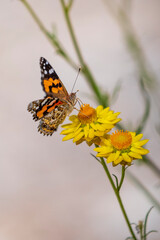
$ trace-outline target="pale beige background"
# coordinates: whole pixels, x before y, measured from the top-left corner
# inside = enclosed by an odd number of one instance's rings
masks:
[[[54,50],[40,31],[20,1],[16,0],[0,0],[0,110],[0,133],[1,137],[0,150],[0,240],[65,240],[110,240],[125,239],[129,234],[114,194],[101,166],[90,155],[91,150],[84,144],[76,146],[70,141],[62,143],[61,129],[51,137],[44,137],[37,132],[37,124],[31,120],[31,116],[26,110],[29,102],[44,96],[40,83],[40,77],[39,60],[40,56],[46,57],[54,67],[69,91],[72,87],[76,73],[66,62],[56,55]],[[135,80],[136,70],[134,63],[127,51],[117,23],[106,10],[102,1],[97,0],[75,1],[71,15],[76,34],[83,53],[100,86],[110,92],[118,80],[123,80],[122,91],[117,102],[112,108],[116,111],[121,111],[121,117],[126,125],[130,121],[134,126],[140,118],[143,109],[143,102],[139,94]],[[132,15],[133,22],[148,59],[158,79],[160,78],[160,19],[159,15],[160,9],[160,0],[133,0]],[[51,24],[56,24],[59,36],[67,50],[77,60],[66,26],[61,8],[60,1],[52,0],[34,0],[30,2],[46,26],[51,30]],[[143,219],[152,204],[135,185],[126,179],[122,191],[122,197],[132,223]],[[156,108],[152,107],[151,117],[145,133],[150,140],[148,147],[156,164],[160,167],[159,152],[159,138],[153,125],[158,122]],[[148,168],[143,166],[139,167],[134,165],[130,171],[140,179],[160,202],[160,189],[155,186],[159,181]],[[84,79],[81,74],[76,86],[79,91],[78,96],[84,101],[96,106],[91,97],[91,93]],[[150,216],[147,230],[156,229],[160,231],[160,213],[154,208]],[[160,240],[160,233],[150,235],[150,240]],[[109,168],[112,173],[118,174],[118,169]]]

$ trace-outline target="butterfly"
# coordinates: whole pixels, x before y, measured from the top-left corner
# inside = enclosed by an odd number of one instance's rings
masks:
[[[66,116],[70,114],[72,112],[77,101],[76,98],[76,93],[71,92],[69,95],[65,87],[55,71],[50,64],[45,58],[41,57],[40,60],[41,78],[41,82],[43,89],[46,94],[44,98],[42,99],[36,100],[29,103],[28,107],[28,111],[31,112],[32,116],[33,116],[33,120],[38,121],[39,119],[38,131],[44,135],[49,135],[51,136],[57,129],[60,124],[65,120]]]

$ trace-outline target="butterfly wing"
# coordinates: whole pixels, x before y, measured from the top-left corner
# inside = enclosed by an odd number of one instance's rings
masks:
[[[66,113],[65,109],[65,105],[58,105],[56,109],[53,111],[52,111],[41,119],[38,127],[38,131],[44,135],[50,135],[50,136],[56,131],[58,127],[65,119],[67,114]]]
[[[38,100],[31,102],[28,106],[28,111],[32,113],[33,117],[33,118],[35,121],[39,120],[44,117],[51,112],[55,110],[56,110],[56,109],[59,105],[63,105],[64,103],[59,100],[58,98],[46,97],[46,98]]]
[[[68,93],[66,89],[55,71],[49,63],[45,58],[41,57],[40,59],[41,77],[41,83],[44,91],[46,92],[47,96],[56,97],[61,98],[59,99],[64,99],[68,98]]]
[[[73,93],[69,96],[66,89],[61,81],[55,71],[46,59],[41,57],[40,59],[41,77],[41,83],[46,94],[46,98],[38,100],[31,102],[28,106],[28,111],[32,113],[33,117],[35,121],[41,120],[39,122],[38,131],[43,134],[49,136],[47,135],[52,135],[57,129],[59,125],[60,124],[64,121],[67,115],[73,110],[73,106],[72,102],[74,102]],[[70,99],[70,104],[69,102]]]
[[[31,102],[28,106],[28,111],[32,113],[33,117],[34,120],[36,121],[40,120],[39,126],[38,127],[38,131],[44,135],[49,135],[51,136],[57,129],[59,125],[60,124],[64,121],[67,115],[66,107],[66,103],[62,102],[57,98],[53,98],[48,96],[46,98],[38,100]]]

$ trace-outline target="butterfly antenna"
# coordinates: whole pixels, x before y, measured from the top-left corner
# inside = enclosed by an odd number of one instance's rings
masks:
[[[80,71],[81,71],[81,67],[79,67],[77,75],[74,83],[72,89],[71,93],[72,93],[78,78]]]

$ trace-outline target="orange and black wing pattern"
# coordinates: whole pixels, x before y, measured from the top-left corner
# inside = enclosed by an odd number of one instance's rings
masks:
[[[57,129],[60,123],[61,124],[63,122],[66,117],[67,113],[65,110],[65,103],[61,102],[58,98],[54,98],[47,96],[46,98],[38,100],[31,102],[28,106],[28,111],[32,113],[33,119],[33,120],[37,121],[40,120],[38,127],[38,131],[44,135],[49,135],[51,136]]]
[[[36,121],[39,120],[47,115],[51,112],[55,110],[56,110],[56,109],[59,105],[63,105],[64,103],[59,100],[58,98],[46,97],[46,98],[38,100],[31,102],[28,106],[28,111],[32,113],[33,119],[34,120]]]
[[[63,122],[67,115],[71,107],[71,102],[69,105],[68,102],[69,96],[67,91],[63,84],[60,80],[58,76],[55,71],[49,63],[45,58],[41,57],[40,59],[41,77],[41,83],[46,94],[44,98],[39,100],[33,101],[28,105],[28,110],[32,115],[34,120],[37,121],[39,120],[38,131],[43,134],[48,136],[49,135],[51,136],[57,129],[59,125]]]
[[[50,64],[45,58],[41,57],[40,59],[41,77],[41,82],[43,89],[47,95],[48,96],[61,98],[59,99],[66,99],[66,98],[68,95],[68,93],[66,89],[63,84],[59,78],[57,74]]]

